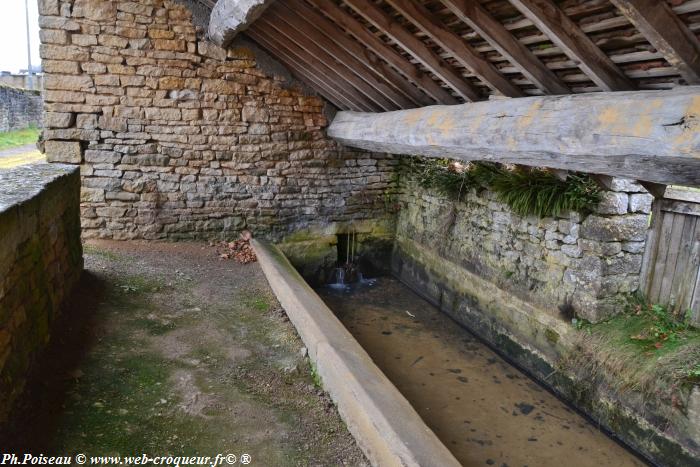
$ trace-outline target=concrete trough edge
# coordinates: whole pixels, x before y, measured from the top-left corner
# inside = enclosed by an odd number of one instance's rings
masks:
[[[374,363],[369,356],[333,313],[293,267],[281,251],[271,243],[255,239],[251,241],[263,271],[272,289],[307,347],[310,360],[315,366],[324,388],[332,398],[348,428],[373,466],[423,466],[448,467],[461,465],[425,423],[410,404]]]

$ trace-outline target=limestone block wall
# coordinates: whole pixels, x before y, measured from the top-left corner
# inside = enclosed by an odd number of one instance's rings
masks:
[[[33,126],[41,127],[42,123],[42,98],[38,91],[17,88],[0,84],[0,132],[5,132],[23,129]]]
[[[82,268],[82,247],[80,241],[79,201],[80,179],[78,170],[71,166],[52,164],[39,164],[0,171],[0,395],[0,420],[4,419],[13,402],[23,389],[27,372],[37,354],[47,342],[51,324],[59,312],[63,303],[79,279]]]
[[[521,299],[555,315],[575,315],[593,321],[598,321],[619,311],[625,294],[637,290],[652,198],[640,185],[623,179],[610,179],[597,213],[586,216],[576,213],[569,213],[559,218],[526,218],[516,215],[491,192],[469,192],[463,202],[455,202],[441,195],[429,192],[410,182],[403,191],[402,204],[397,223],[397,244],[400,249],[403,244],[408,251],[416,247],[430,250],[440,257],[451,261]]]
[[[383,215],[383,194],[390,182],[395,161],[389,156],[345,149],[325,136],[326,118],[324,101],[284,78],[262,70],[251,48],[238,47],[225,51],[204,40],[187,7],[169,0],[40,0],[41,52],[45,74],[45,149],[50,161],[81,164],[83,233],[85,237],[162,239],[228,237],[245,228],[269,237],[279,237],[299,226],[366,219]]]

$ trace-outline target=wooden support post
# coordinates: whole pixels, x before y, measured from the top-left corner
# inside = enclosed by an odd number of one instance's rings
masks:
[[[700,186],[700,87],[680,87],[673,90],[601,93],[494,100],[454,106],[437,106],[377,114],[339,112],[328,129],[329,135],[344,144],[373,151],[472,160],[481,160],[539,166],[624,177],[664,184]]]

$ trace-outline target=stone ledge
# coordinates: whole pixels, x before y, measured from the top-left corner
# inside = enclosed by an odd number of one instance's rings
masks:
[[[46,188],[50,184],[62,178],[67,177],[79,171],[77,166],[58,164],[40,163],[42,164],[33,164],[0,171],[0,215],[16,206],[21,204],[41,194]]]

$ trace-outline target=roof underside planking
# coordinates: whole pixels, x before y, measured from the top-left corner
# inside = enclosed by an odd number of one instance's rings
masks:
[[[679,85],[700,83],[700,0],[274,0],[243,32],[287,66],[300,79],[342,110],[381,111],[413,108],[433,104],[452,104],[489,99],[490,94],[512,97],[608,91],[669,89]],[[215,7],[215,0],[198,0],[209,7]]]

